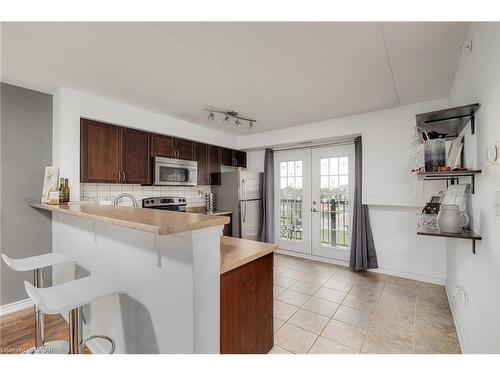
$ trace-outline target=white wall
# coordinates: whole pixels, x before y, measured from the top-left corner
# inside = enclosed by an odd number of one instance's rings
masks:
[[[275,131],[251,135],[240,139],[240,148],[258,148],[311,140],[318,141],[322,139],[343,138],[349,135],[361,134],[363,139],[363,202],[369,205],[370,218],[379,262],[379,272],[440,284],[444,284],[446,273],[446,260],[445,241],[441,239],[416,236],[416,215],[421,209],[429,195],[445,188],[444,182],[420,182],[410,171],[414,166],[411,150],[411,142],[416,114],[448,107],[447,99],[438,100],[346,117]],[[247,152],[247,167],[252,170],[263,170],[264,150],[255,150]]]
[[[492,166],[485,161],[486,145],[500,140],[500,23],[472,23],[466,40],[473,40],[472,53],[463,52],[459,62],[449,100],[451,107],[478,102],[482,105],[476,116],[476,134],[466,139],[466,160],[470,166],[482,169],[483,173],[476,178],[476,194],[471,197],[473,229],[482,235],[483,239],[476,242],[476,255],[472,254],[470,241],[447,240],[448,275],[446,280],[448,292],[457,284],[463,286],[467,292],[469,304],[465,304],[456,297],[449,297],[460,339],[462,350],[467,353],[500,353],[500,235],[500,217],[495,216],[494,203],[494,192],[500,190],[500,165]]]
[[[415,124],[415,114],[445,108],[449,105],[447,99],[440,99],[416,104],[329,120],[275,131],[254,134],[240,138],[240,148],[244,149],[261,148],[271,145],[285,144],[310,140],[315,141],[327,138],[344,138],[350,135],[361,134],[363,138],[363,200],[364,204],[379,205],[418,206],[423,203],[426,195],[422,183],[410,172],[415,166],[412,155],[410,144]],[[260,165],[256,159],[251,161]]]
[[[144,130],[176,136],[206,143],[232,148],[236,148],[238,143],[237,137],[161,114],[149,111],[143,109],[104,98],[91,95],[65,88],[60,88],[54,96],[53,101],[54,116],[53,121],[53,164],[60,167],[61,175],[69,178],[71,189],[71,200],[80,200],[80,116]]]

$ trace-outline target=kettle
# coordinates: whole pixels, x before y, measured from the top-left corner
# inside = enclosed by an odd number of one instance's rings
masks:
[[[437,218],[437,224],[439,231],[449,233],[458,233],[464,228],[468,226],[470,221],[469,217],[467,213],[459,210],[459,206],[452,204],[442,204],[439,212]]]

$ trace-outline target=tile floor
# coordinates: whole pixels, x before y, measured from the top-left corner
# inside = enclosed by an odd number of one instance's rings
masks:
[[[444,287],[370,272],[353,272],[346,268],[325,263],[276,254],[274,273],[274,317],[275,345],[270,354],[289,353],[333,354],[382,353],[461,353],[456,331],[449,307]]]

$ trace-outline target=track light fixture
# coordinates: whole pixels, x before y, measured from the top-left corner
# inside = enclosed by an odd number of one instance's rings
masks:
[[[253,131],[254,126],[257,121],[255,119],[244,117],[239,115],[239,113],[235,111],[227,110],[214,109],[204,108],[205,111],[209,112],[208,119],[212,122],[215,118],[215,113],[224,115],[223,122],[228,123],[232,117],[235,121],[235,125],[241,128],[242,124],[242,120],[248,122],[248,129]]]

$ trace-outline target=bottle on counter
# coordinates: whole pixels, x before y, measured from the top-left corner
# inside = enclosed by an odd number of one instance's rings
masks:
[[[64,203],[66,203],[70,202],[70,189],[68,180],[67,177],[64,181],[64,186],[63,190],[64,194]]]
[[[64,178],[60,178],[59,191],[59,204],[63,204],[64,202]]]

